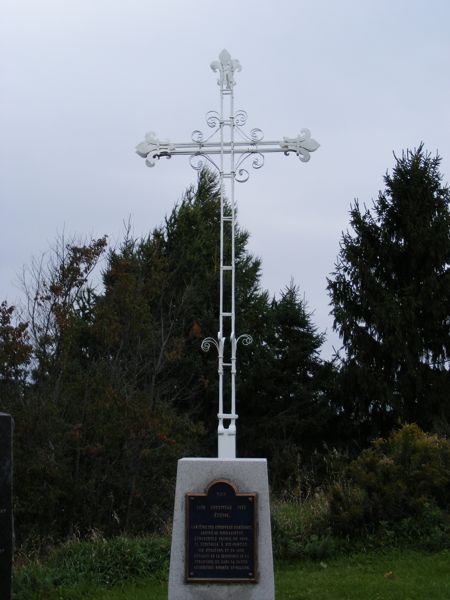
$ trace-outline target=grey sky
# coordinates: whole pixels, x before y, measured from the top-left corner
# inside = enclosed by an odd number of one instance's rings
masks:
[[[269,155],[263,170],[251,172],[250,180],[237,188],[240,224],[251,232],[250,249],[263,259],[263,285],[276,294],[292,277],[304,292],[316,324],[330,335],[324,354],[339,343],[331,330],[326,281],[336,259],[342,230],[347,228],[349,206],[355,197],[369,205],[383,186],[383,175],[394,163],[392,151],[415,147],[423,140],[428,150],[442,154],[445,177],[450,171],[450,3],[446,0],[296,0],[260,1],[171,0],[3,0],[0,19],[0,193],[2,228],[0,240],[0,298],[15,302],[21,296],[14,284],[23,265],[46,250],[59,232],[83,236],[108,234],[113,243],[121,239],[124,221],[130,218],[136,235],[144,234],[157,225],[196,176],[183,156],[159,162],[152,170],[133,151],[148,130],[154,130],[159,137],[179,141],[188,140],[193,129],[206,129],[204,114],[218,107],[217,77],[208,66],[225,46],[242,64],[235,89],[236,107],[248,111],[248,127],[260,127],[268,140],[294,135],[306,126],[322,146],[305,165],[292,156]]]

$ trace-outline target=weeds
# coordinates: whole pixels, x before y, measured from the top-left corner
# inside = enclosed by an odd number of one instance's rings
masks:
[[[153,537],[131,538],[119,537],[108,540],[101,539],[94,541],[71,541],[53,550],[44,562],[34,560],[18,569],[14,578],[14,600],[60,599],[61,590],[64,590],[64,598],[84,598],[88,590],[94,587],[110,587],[120,582],[143,578],[154,578],[163,577],[168,567],[170,541],[169,537]]]

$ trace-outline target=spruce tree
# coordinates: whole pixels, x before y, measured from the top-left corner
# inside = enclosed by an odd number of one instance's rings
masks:
[[[332,374],[332,364],[321,361],[319,352],[325,338],[314,325],[305,299],[300,296],[299,288],[292,281],[281,293],[279,298],[273,298],[266,312],[264,337],[255,348],[248,364],[243,371],[239,392],[241,405],[239,409],[240,424],[238,446],[247,456],[265,456],[270,460],[272,484],[275,490],[282,491],[294,486],[298,474],[294,466],[301,455],[303,459],[315,451],[322,449],[323,443],[329,435],[329,427],[332,415],[327,387]]]
[[[385,190],[379,194],[371,209],[361,208],[357,200],[350,210],[352,232],[344,232],[334,273],[328,282],[335,328],[340,334],[345,352],[341,377],[342,409],[361,424],[366,423],[368,435],[383,433],[397,423],[414,421],[429,429],[448,430],[450,415],[448,396],[450,385],[449,358],[450,334],[450,237],[449,188],[443,184],[439,168],[441,160],[439,156],[432,157],[421,144],[417,150],[403,152],[396,162],[392,173],[385,176]]]

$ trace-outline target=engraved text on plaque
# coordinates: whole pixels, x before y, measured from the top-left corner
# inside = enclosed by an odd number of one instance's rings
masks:
[[[257,510],[256,505],[257,497],[256,493],[239,493],[233,484],[224,480],[211,482],[206,493],[186,493],[186,582],[240,582],[257,583],[256,547],[257,527],[256,518]]]

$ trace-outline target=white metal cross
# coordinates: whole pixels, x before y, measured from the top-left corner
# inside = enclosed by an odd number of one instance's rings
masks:
[[[217,339],[210,337],[203,340],[201,349],[208,351],[212,344],[218,351],[219,392],[218,423],[218,458],[236,458],[236,395],[237,349],[239,341],[246,345],[253,343],[249,334],[236,335],[235,310],[235,221],[236,214],[235,182],[246,182],[250,175],[243,165],[248,159],[252,159],[252,167],[257,170],[263,166],[265,153],[282,152],[286,154],[295,153],[303,163],[310,159],[310,154],[320,146],[311,136],[309,129],[302,129],[300,134],[293,138],[284,137],[281,141],[265,141],[262,129],[254,128],[248,133],[243,129],[247,120],[247,113],[242,110],[235,111],[234,100],[235,73],[242,69],[238,60],[232,59],[228,51],[224,50],[219,54],[219,60],[211,63],[211,69],[219,74],[218,84],[220,89],[220,111],[209,111],[206,116],[206,123],[213,130],[207,137],[199,130],[194,130],[188,143],[173,143],[156,139],[154,132],[147,133],[144,141],[137,145],[136,152],[145,159],[147,166],[153,167],[157,159],[179,155],[189,156],[191,166],[199,172],[208,162],[219,172],[221,214],[220,229],[220,294],[219,327]],[[224,377],[229,377],[231,397],[225,407],[224,390]],[[230,242],[225,245],[225,235]],[[230,293],[225,297],[225,290]]]

